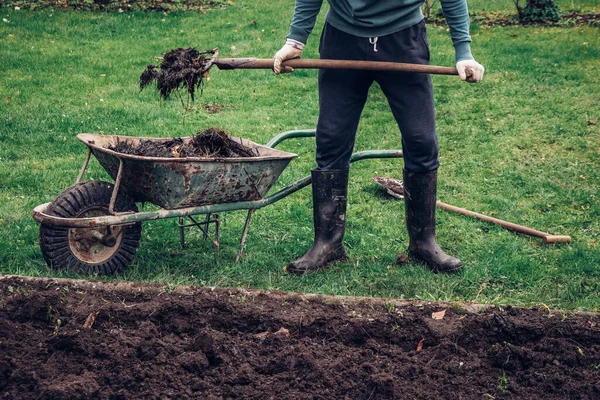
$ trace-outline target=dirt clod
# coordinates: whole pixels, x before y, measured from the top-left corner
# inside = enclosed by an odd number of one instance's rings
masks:
[[[141,75],[139,82],[141,91],[153,82],[156,82],[156,87],[161,97],[165,99],[169,98],[172,92],[185,89],[189,94],[193,102],[197,88],[202,90],[203,80],[207,73],[210,67],[209,61],[211,56],[215,54],[214,50],[199,51],[194,48],[177,48],[164,54],[163,58],[159,66],[153,65],[148,65]]]

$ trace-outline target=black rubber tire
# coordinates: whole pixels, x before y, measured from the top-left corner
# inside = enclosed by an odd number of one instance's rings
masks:
[[[141,238],[141,223],[137,223],[123,228],[122,237],[114,254],[109,258],[98,263],[90,263],[83,260],[73,253],[69,241],[69,227],[56,227],[42,224],[40,228],[39,244],[46,263],[53,269],[72,272],[80,274],[92,274],[103,276],[116,274],[124,270],[134,258]],[[101,181],[86,181],[72,186],[65,190],[47,207],[46,214],[65,218],[79,217],[88,210],[95,207],[104,207],[108,209],[114,185],[110,183]],[[128,196],[120,190],[114,206],[117,212],[138,211],[136,203]]]

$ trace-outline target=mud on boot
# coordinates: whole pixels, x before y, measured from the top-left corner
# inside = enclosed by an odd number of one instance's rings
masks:
[[[343,245],[343,239],[345,231],[347,198],[348,177],[349,170],[312,171],[313,208],[314,240],[313,245],[305,255],[287,265],[287,271],[294,274],[301,274],[313,272],[325,268],[333,263],[345,260],[348,258]]]
[[[417,262],[424,264],[435,272],[451,273],[459,271],[462,267],[460,260],[445,253],[436,242],[436,232],[435,228],[436,218],[437,170],[425,173],[415,173],[404,170],[404,190],[407,228],[409,236],[409,242],[408,255]]]

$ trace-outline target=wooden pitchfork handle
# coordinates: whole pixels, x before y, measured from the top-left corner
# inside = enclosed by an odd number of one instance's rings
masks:
[[[307,69],[342,69],[361,70],[388,71],[422,73],[444,75],[458,75],[457,69],[452,67],[433,66],[429,65],[390,62],[368,61],[344,60],[316,59],[302,59],[298,58],[282,62],[282,67],[302,68]],[[273,69],[274,59],[244,58],[215,58],[212,63],[220,69],[226,70],[242,68],[243,69]],[[466,75],[471,76],[468,70]]]

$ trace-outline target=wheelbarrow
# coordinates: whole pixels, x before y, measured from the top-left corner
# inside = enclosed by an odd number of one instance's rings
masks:
[[[203,231],[204,239],[208,238],[211,225],[215,227],[211,239],[214,245],[215,262],[219,259],[219,213],[238,210],[248,210],[236,259],[242,256],[253,212],[274,203],[311,184],[311,175],[307,176],[265,197],[271,187],[296,154],[274,149],[286,139],[315,136],[315,129],[283,132],[273,138],[264,146],[242,138],[231,138],[255,150],[259,156],[242,158],[168,158],[137,156],[116,152],[107,148],[123,140],[135,145],[141,140],[161,140],[165,139],[81,134],[76,137],[88,147],[87,155],[74,185],[63,191],[51,202],[36,206],[32,217],[41,224],[39,242],[44,259],[51,268],[85,274],[110,275],[123,271],[133,260],[141,238],[142,222],[177,217],[181,244],[185,248],[185,228],[196,227]],[[82,181],[92,154],[112,178],[114,183],[95,180]],[[369,150],[353,153],[351,162],[376,158],[402,158],[402,150]],[[151,203],[158,206],[159,210],[139,211],[135,202]]]

